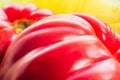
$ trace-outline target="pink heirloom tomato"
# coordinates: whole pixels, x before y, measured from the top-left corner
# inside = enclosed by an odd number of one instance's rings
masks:
[[[49,16],[40,20],[39,20],[26,29],[18,35],[10,45],[8,49],[2,62],[2,64],[0,72],[0,76],[1,80],[119,80],[120,78],[120,70],[119,57],[115,56],[118,55],[120,51],[120,35],[112,31],[112,29],[106,24],[95,17],[87,14],[81,13],[74,13],[72,14],[60,14]]]

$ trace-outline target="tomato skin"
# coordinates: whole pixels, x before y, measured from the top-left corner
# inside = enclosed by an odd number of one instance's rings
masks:
[[[97,79],[106,80],[119,80],[120,78],[120,67],[119,62],[115,59],[114,54],[115,53],[112,53],[114,47],[110,45],[116,46],[117,43],[119,43],[119,36],[118,36],[110,29],[108,25],[91,16],[84,14],[79,14],[79,15],[75,13],[76,14],[65,14],[53,15],[40,20],[35,23],[29,27],[25,29],[22,33],[20,33],[10,45],[2,62],[2,64],[0,72],[0,78],[3,80],[41,80],[82,80],[80,79],[89,80],[99,80]],[[115,51],[116,55],[119,50],[119,46],[118,44]],[[115,42],[114,43],[108,44],[110,40]],[[11,74],[12,70],[14,72]]]
[[[80,79],[85,80],[100,80],[98,79],[103,80],[119,80],[119,78],[120,78],[118,74],[119,74],[119,69],[118,68],[120,67],[115,65],[117,64],[113,64],[114,62],[114,60],[110,59],[106,59],[108,60],[104,60],[100,62],[87,67],[82,70],[81,69],[77,70],[69,75],[67,78],[67,80],[82,80]],[[109,66],[112,65],[112,67]],[[114,70],[113,68],[114,66]],[[117,70],[118,69],[118,72]]]
[[[35,22],[45,17],[50,16],[54,14],[51,10],[43,9],[39,9],[36,5],[32,4],[22,5],[15,3],[6,5],[1,9],[0,10],[0,64],[2,60],[5,53],[7,49],[7,48],[11,42],[15,34],[16,37],[17,35],[17,31],[15,30],[16,28],[16,24],[14,29],[14,25],[17,21],[21,20],[20,21],[25,19],[25,21],[28,20],[27,23],[23,21],[23,25],[26,24],[24,25],[28,24],[28,23],[31,19],[34,23]],[[19,21],[18,24],[20,23]]]
[[[16,33],[15,32],[11,25],[7,22],[8,17],[7,16],[3,10],[1,8],[0,10],[0,65],[1,67],[1,63],[7,49],[13,38],[13,35],[14,37]]]
[[[120,37],[116,36],[120,34],[115,33],[110,27],[109,25],[101,21],[95,17],[87,14],[81,13],[75,13],[72,15],[74,15],[84,18],[87,22],[88,20],[89,24],[91,24],[94,30],[96,35],[103,43],[110,51],[113,55],[118,53],[116,52],[119,50],[120,44],[119,45],[120,42],[118,38]]]
[[[75,36],[75,37],[81,35],[94,35],[94,32],[93,34],[92,29],[90,25],[86,22],[83,24],[83,21],[78,17],[71,15],[54,15],[53,17],[51,16],[45,19],[41,20],[34,24],[29,27],[31,28],[28,28],[25,30],[20,34],[19,35],[13,43],[11,43],[10,47],[7,51],[6,53],[8,54],[6,57],[5,55],[5,59],[7,59],[7,61],[11,64],[15,63],[15,62],[30,51],[36,48],[44,46],[48,46],[50,43],[51,45],[56,42],[63,41],[63,40],[68,38],[68,40],[70,36],[71,38]],[[85,27],[86,23],[90,28],[86,27],[88,26]],[[75,21],[71,20],[73,19],[77,20]],[[57,22],[56,19],[56,18],[58,18]],[[55,23],[54,25],[52,24]],[[25,45],[28,44],[30,45]],[[22,54],[21,52],[22,50]],[[9,57],[7,56],[9,55]],[[58,36],[59,35],[61,36]],[[37,40],[38,39],[40,40]],[[49,40],[51,41],[48,41]],[[29,47],[30,46],[32,47]]]
[[[93,29],[90,29],[86,30],[86,27],[82,26],[81,22],[80,24],[76,23],[77,22],[69,19],[69,18],[71,15],[71,17],[79,19],[79,18],[72,15],[71,14],[68,18],[68,19],[66,19],[71,21],[66,21],[66,22],[59,20],[56,25],[57,26],[52,25],[51,22],[51,16],[49,20],[47,19],[44,21],[43,19],[43,23],[41,22],[42,20],[41,20],[25,30],[20,34],[17,37],[14,42],[12,42],[9,48],[6,53],[6,55],[3,60],[2,67],[3,68],[1,72],[3,73],[12,65],[18,60],[24,56],[25,55],[32,50],[34,50],[36,48],[47,46],[51,45],[57,42],[62,41],[66,39],[77,37],[77,36],[86,34],[90,35],[90,34],[94,35],[94,33],[90,31]],[[58,15],[54,15],[57,16],[63,19],[64,20],[60,14],[60,16]],[[50,22],[44,24],[47,20],[49,21],[50,19]],[[53,22],[55,21],[56,23],[56,20],[52,20]],[[80,21],[78,20],[80,23],[81,20],[80,18]],[[64,17],[67,15],[63,15]],[[49,27],[47,25],[48,23]],[[30,45],[25,45],[28,44]],[[7,61],[7,65],[6,63]],[[39,26],[36,26],[37,25]],[[82,27],[79,27],[80,26]],[[53,35],[50,35],[51,34]],[[61,36],[58,36],[59,35]],[[32,47],[29,47],[30,46]]]
[[[116,37],[117,35],[116,40],[116,46],[115,46],[117,50],[117,53],[115,54],[114,55],[116,59],[120,62],[120,34],[117,34],[116,32]]]
[[[92,79],[93,80],[99,79],[103,80],[107,79],[110,80],[114,80],[114,79],[118,80],[120,77],[115,75],[120,73],[120,65],[118,65],[119,63],[115,60],[111,54],[101,42],[101,41],[94,36],[88,35],[85,36],[81,36],[71,39],[66,40],[61,42],[56,43],[52,45],[42,49],[40,48],[38,48],[32,51],[26,55],[13,65],[8,71],[3,79],[4,80],[8,79],[11,80],[25,80],[27,79],[32,80],[36,80],[40,79],[45,80],[69,80],[74,79],[79,80],[83,79],[88,80]],[[105,75],[109,76],[108,78],[104,77]],[[69,75],[73,77],[69,79]],[[114,75],[109,74],[111,73],[114,74]],[[11,71],[13,71],[12,75],[11,72]],[[109,66],[109,64],[111,65],[113,66]],[[77,76],[78,75],[80,76]],[[93,77],[94,76],[96,77]]]
[[[15,32],[13,29],[7,22],[3,21],[0,20],[0,65],[3,58],[8,47],[16,33]]]
[[[76,13],[72,14],[83,18],[88,21],[91,25],[94,25],[92,26],[94,30],[97,37],[102,41],[104,45],[108,48],[112,55],[114,55],[114,56],[120,63],[120,34],[115,32],[111,29],[109,25],[99,20],[95,17],[87,14],[81,13]]]

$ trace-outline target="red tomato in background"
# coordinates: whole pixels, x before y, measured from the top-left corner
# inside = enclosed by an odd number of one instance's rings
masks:
[[[19,33],[23,31],[23,30],[35,22],[45,17],[50,16],[54,14],[51,10],[45,9],[41,9],[36,6],[37,5],[31,4],[22,5],[15,3],[11,4],[9,4],[4,6],[3,9],[3,10],[6,14],[8,18],[8,20],[12,25],[18,34]]]

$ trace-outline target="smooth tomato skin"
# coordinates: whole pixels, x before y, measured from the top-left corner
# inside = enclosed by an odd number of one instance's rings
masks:
[[[119,63],[115,64],[117,63],[114,64],[114,60],[110,59],[106,59],[108,60],[104,60],[102,61],[87,67],[81,70],[81,69],[75,71],[69,75],[66,79],[67,80],[119,80],[120,76],[119,75],[120,71],[119,70],[119,66],[116,66],[120,64]]]
[[[66,26],[64,27],[69,27],[78,29],[82,32],[85,32],[87,34],[95,35],[94,31],[91,25],[85,20],[76,16],[69,14],[61,14],[57,15],[54,15],[50,16],[38,21],[32,25],[30,26],[31,27],[23,31],[20,35],[17,39],[17,40],[21,38],[18,38],[21,37],[33,32],[46,28],[62,27]]]
[[[4,11],[1,9],[0,10],[0,65],[1,67],[1,63],[7,49],[12,40],[12,38],[15,34],[15,32],[12,27],[9,23],[8,21],[7,23],[8,18]]]
[[[9,46],[11,47],[7,50],[7,53],[10,57],[7,56],[5,57],[10,64],[13,64],[14,63],[25,55],[30,51],[34,50],[36,48],[43,47],[43,48],[53,44],[60,41],[64,41],[62,40],[73,38],[79,36],[80,34],[83,35],[77,31],[79,30],[69,29],[71,28],[54,28],[52,29],[48,29],[42,30],[35,32],[32,34],[24,36],[26,38],[20,39],[22,40],[15,42],[17,43],[13,43]],[[72,32],[70,31],[72,30]],[[16,50],[15,48],[16,46]],[[50,34],[52,35],[49,35]],[[27,44],[29,45],[26,45]],[[30,46],[32,47],[29,47]]]
[[[116,32],[116,37],[117,35],[116,40],[117,40],[115,48],[116,46],[117,49],[117,53],[115,54],[114,55],[116,59],[120,62],[120,34],[117,34]]]
[[[117,40],[118,35],[117,37],[116,34],[112,29],[111,29],[109,25],[103,22],[95,17],[88,14],[82,13],[74,13],[72,14],[80,17],[84,19],[90,23],[88,24],[91,24],[94,30],[96,35],[103,43],[110,51],[113,55],[116,54],[117,54],[118,47],[116,46],[119,46],[120,47],[119,45],[120,41]]]
[[[43,48],[53,44],[57,42],[63,41],[69,39],[82,35],[94,35],[93,31],[92,33],[92,28],[87,28],[87,26],[84,25],[87,24],[88,26],[89,27],[91,27],[88,23],[83,21],[78,17],[71,15],[54,15],[53,17],[49,16],[49,17],[43,20],[41,20],[36,23],[32,25],[21,33],[11,44],[7,51],[2,63],[4,65],[2,66],[4,71],[5,71],[18,60],[28,53],[29,52],[37,48],[42,47],[43,47]],[[56,20],[57,17],[57,22]],[[54,25],[52,24],[55,23]]]
[[[97,79],[104,80],[119,80],[120,67],[119,63],[115,60],[111,54],[101,42],[101,41],[94,36],[88,35],[89,36],[83,35],[85,36],[81,36],[63,41],[59,42],[42,49],[40,48],[38,48],[30,52],[13,65],[5,74],[7,76],[3,77],[3,80],[8,80],[6,79],[13,80],[27,80],[25,79],[34,80],[40,80],[38,79],[45,80],[82,80],[80,79],[89,80],[99,80]],[[13,71],[12,75],[11,72],[11,71]],[[111,65],[113,66],[110,66]]]
[[[7,23],[8,22],[2,21],[0,19],[0,64],[2,62],[3,56],[4,56],[7,49],[12,40],[14,35],[16,34],[12,27]]]

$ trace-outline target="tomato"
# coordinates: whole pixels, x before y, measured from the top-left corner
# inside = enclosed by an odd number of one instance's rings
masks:
[[[81,36],[63,41],[56,43],[55,43],[50,46],[43,48],[42,47],[35,49],[31,51],[26,55],[19,60],[11,67],[10,68],[5,75],[4,79],[3,80],[9,79],[10,80],[27,80],[25,79],[34,80],[40,79],[45,80],[50,80],[48,79],[55,80],[70,80],[74,79],[81,80],[81,79],[88,80],[95,80],[99,79],[103,80],[107,79],[108,80],[115,80],[113,79],[119,80],[120,67],[118,62],[110,55],[110,53],[101,43],[96,37],[88,35],[84,36]],[[11,73],[12,71],[12,75]]]
[[[74,13],[72,14],[58,14],[49,16],[37,21],[29,27],[27,28],[14,39],[7,50],[7,51],[3,60],[0,72],[0,76],[1,80],[33,80],[82,80],[80,79],[89,80],[119,80],[120,78],[120,66],[116,56],[117,55],[119,54],[120,44],[119,46],[120,40],[120,35],[115,32],[105,23],[101,21],[95,17],[87,14],[81,13]]]

